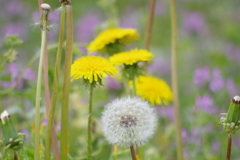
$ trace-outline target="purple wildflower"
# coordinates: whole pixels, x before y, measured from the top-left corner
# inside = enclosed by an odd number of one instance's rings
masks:
[[[166,59],[156,58],[153,62],[148,68],[148,73],[152,74],[165,75],[170,73],[170,65],[167,61]]]
[[[225,52],[226,56],[231,60],[240,60],[240,48],[232,44],[228,44],[226,47]]]
[[[213,70],[212,75],[212,79],[210,83],[209,88],[213,93],[214,91],[214,93],[219,91],[220,90],[224,87],[224,80],[221,76],[220,74],[220,70],[217,68]]]
[[[212,114],[217,112],[217,108],[214,106],[213,105],[213,101],[211,97],[206,95],[205,95],[201,97],[197,97],[195,103],[196,107],[200,110],[207,113]]]
[[[205,22],[204,18],[202,14],[198,12],[188,12],[190,13],[186,14],[184,18],[183,17],[184,29],[190,33],[203,33],[205,29]]]
[[[124,13],[122,20],[120,22],[120,27],[123,28],[138,28],[139,24],[138,26],[138,19],[139,11],[137,11],[134,9],[130,7],[128,8],[124,11],[125,15]]]
[[[158,115],[162,118],[167,118],[171,120],[173,123],[174,119],[174,110],[173,106],[170,106],[166,107],[155,107],[155,110],[157,114]]]
[[[113,78],[109,76],[108,78],[107,76],[107,87],[111,90],[117,90],[121,88],[121,84],[118,82]]]
[[[77,25],[77,31],[76,36],[77,40],[81,43],[88,43],[93,39],[94,33],[94,32],[98,26],[101,22],[101,18],[98,13],[90,12],[89,11],[84,17],[80,19]]]
[[[212,145],[212,152],[215,153],[217,152],[220,146],[219,142],[217,141],[215,141]]]
[[[160,1],[156,1],[155,10],[155,15],[159,16],[160,15],[164,14],[165,10],[165,8],[161,2]]]
[[[210,72],[208,67],[201,67],[203,68],[199,68],[195,70],[194,77],[193,81],[195,85],[199,86],[197,87],[202,87],[205,83],[209,81],[210,77]]]
[[[230,96],[231,97],[232,97],[238,94],[238,89],[236,85],[232,79],[228,78],[226,81],[226,85],[228,92]]]

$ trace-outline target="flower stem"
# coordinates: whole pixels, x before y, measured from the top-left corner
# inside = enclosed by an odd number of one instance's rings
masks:
[[[137,160],[136,157],[135,150],[134,152],[134,148],[135,147],[131,146],[130,147],[131,152],[132,160]]]
[[[228,137],[228,145],[227,152],[227,156],[226,160],[230,160],[231,156],[231,152],[232,140],[232,135],[229,134]]]
[[[92,160],[92,138],[91,140],[92,132],[92,107],[93,91],[94,86],[92,83],[90,86],[90,91],[89,104],[89,108],[88,123],[88,160]]]
[[[50,160],[51,152],[51,142],[53,137],[51,135],[54,131],[52,130],[54,130],[53,126],[54,114],[56,106],[57,97],[58,93],[59,77],[60,68],[61,62],[62,51],[64,35],[65,16],[65,8],[64,4],[62,4],[62,8],[61,15],[60,24],[59,41],[57,53],[56,58],[55,70],[54,75],[54,83],[52,95],[51,102],[51,104],[48,116],[48,121],[46,137],[46,143],[45,156],[45,160]]]
[[[177,150],[177,159],[179,160],[183,160],[183,153],[182,148],[183,148],[182,144],[181,127],[181,121],[179,105],[178,88],[178,84],[177,79],[178,81],[177,62],[177,54],[178,46],[177,37],[178,39],[177,30],[177,20],[176,13],[175,0],[169,0],[170,2],[171,23],[172,41],[172,52],[171,61],[172,73],[171,71],[172,86],[174,101],[173,99],[174,110],[175,122],[176,132]]]
[[[60,140],[61,144],[60,150],[61,150],[60,154],[61,156],[61,160],[67,160],[68,158],[68,120],[69,100],[69,96],[70,76],[70,71],[72,62],[72,58],[73,38],[73,31],[72,12],[72,6],[71,8],[70,4],[66,10],[66,35],[67,33],[66,42],[66,50],[64,72],[64,79],[63,92],[62,105],[61,124],[61,136]]]
[[[43,65],[43,60],[44,52],[46,41],[46,25],[47,23],[45,19],[44,18],[43,24],[44,22],[43,27],[44,27],[41,32],[42,34],[41,39],[42,37],[41,44],[41,48],[39,64],[38,72],[37,85],[36,93],[35,114],[35,128],[34,149],[34,160],[39,160],[39,154],[40,136],[40,110],[41,92],[42,71]]]
[[[145,41],[144,46],[146,50],[149,50],[150,46],[151,36],[153,26],[154,18],[154,12],[155,8],[156,0],[150,0],[150,4],[149,8],[148,19],[147,26],[145,32]]]
[[[147,26],[145,32],[145,38],[144,47],[146,50],[150,50],[151,35],[154,21],[154,15],[156,0],[150,0],[150,3],[148,15]],[[149,66],[148,65],[148,62],[146,62],[148,61],[144,62],[145,67]]]
[[[14,160],[18,160],[17,154],[15,152],[14,155]]]
[[[132,76],[133,88],[133,95],[136,96],[136,84],[135,75]]]

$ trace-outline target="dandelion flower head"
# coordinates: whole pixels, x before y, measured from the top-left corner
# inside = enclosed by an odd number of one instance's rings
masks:
[[[117,99],[106,105],[105,109],[102,116],[101,121],[102,129],[107,140],[112,144],[122,146],[140,146],[145,144],[148,140],[148,139],[152,137],[156,129],[157,121],[156,115],[153,109],[148,102],[141,99],[137,97],[132,98],[128,97],[124,97],[126,98]]]
[[[82,78],[89,80],[89,83],[91,83],[94,81],[96,82],[100,80],[104,77],[107,77],[108,75],[113,76],[116,74],[116,67],[114,67],[107,59],[100,57],[90,56],[86,56],[79,59],[78,59],[72,64],[71,69],[71,77],[72,77],[71,81],[84,77]]]
[[[142,99],[147,100],[152,104],[150,105],[161,105],[163,102],[165,105],[169,104],[169,102],[173,100],[173,96],[169,86],[166,83],[166,82],[161,79],[156,78],[148,76],[141,76],[136,79],[136,93],[141,96]]]
[[[109,58],[110,62],[114,65],[120,65],[124,64],[128,65],[132,65],[138,62],[143,61],[148,61],[153,59],[153,55],[148,51],[147,50],[143,50],[133,49],[135,50],[130,50],[132,51],[118,53],[114,55]]]
[[[127,29],[113,28],[115,29],[110,29],[101,33],[100,34],[96,39],[94,39],[88,47],[88,51],[91,53],[96,51],[100,51],[104,50],[107,45],[116,43],[117,42],[123,44],[127,44],[131,43],[132,40],[136,40],[140,37],[135,29]]]

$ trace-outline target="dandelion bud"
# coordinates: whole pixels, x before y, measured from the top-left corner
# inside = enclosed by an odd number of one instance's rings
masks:
[[[1,114],[0,118],[1,122],[0,123],[1,129],[2,127],[3,136],[4,140],[3,138],[2,144],[4,145],[4,149],[6,150],[9,149],[14,151],[15,152],[21,150],[23,147],[25,136],[25,134],[21,133],[17,133],[11,121],[10,116],[7,111],[5,111]]]
[[[103,114],[101,120],[102,129],[107,140],[112,144],[122,146],[129,146],[127,147],[133,146],[137,147],[143,145],[147,142],[149,138],[153,136],[157,123],[157,119],[153,109],[147,102],[135,97],[133,98],[127,97],[125,98],[117,99],[107,105]]]
[[[225,130],[230,133],[234,134],[239,128],[240,124],[240,98],[239,96],[235,96],[235,97],[232,98],[234,99],[231,99],[229,108],[225,118],[222,117],[220,121],[224,127],[224,131]]]

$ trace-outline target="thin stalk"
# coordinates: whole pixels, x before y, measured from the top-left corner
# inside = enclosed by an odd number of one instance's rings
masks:
[[[135,76],[134,74],[132,78],[133,88],[133,95],[136,96],[136,83]]]
[[[231,152],[232,140],[232,135],[229,134],[228,137],[228,142],[227,155],[226,160],[230,160],[231,156]]]
[[[134,147],[132,146],[130,146],[131,154],[132,160],[137,160],[136,155],[134,149]]]
[[[50,93],[49,86],[48,67],[48,53],[47,48],[46,46],[44,56],[44,60],[43,64],[44,63],[43,67],[44,69],[43,73],[44,79],[44,87],[45,85],[44,90],[45,95],[46,111],[46,115],[48,116],[50,105]],[[53,121],[52,130],[51,136],[52,138],[51,142],[52,146],[52,149],[54,157],[54,160],[60,160],[60,156],[58,143],[56,133],[55,126],[56,126],[54,122]],[[46,43],[47,45],[47,41],[46,39]]]
[[[69,100],[69,96],[70,76],[70,72],[72,61],[72,57],[73,37],[73,31],[72,12],[72,8],[69,4],[66,9],[66,35],[67,33],[66,42],[66,50],[64,72],[64,79],[63,92],[62,105],[61,124],[61,136],[60,141],[61,145],[60,147],[61,153],[60,151],[61,160],[67,160],[68,158],[68,120]]]
[[[147,26],[145,32],[145,38],[144,47],[146,50],[150,50],[150,46],[151,38],[152,31],[154,20],[154,15],[156,0],[150,0],[150,3],[148,15]],[[149,66],[148,65],[148,62],[146,62],[148,61],[144,62],[145,67]]]
[[[48,116],[48,121],[46,137],[46,143],[45,156],[45,160],[50,160],[51,154],[51,143],[54,138],[56,138],[56,134],[55,137],[52,137],[55,130],[54,131],[53,124],[54,116],[56,105],[57,98],[58,92],[59,79],[59,75],[60,69],[62,52],[64,35],[65,16],[65,6],[66,5],[62,4],[62,8],[61,15],[60,24],[59,41],[57,53],[56,57],[56,61],[54,75],[54,83],[52,95],[51,102],[51,104]]]
[[[145,41],[144,46],[146,50],[149,50],[150,48],[151,36],[154,20],[154,12],[155,8],[156,0],[150,0],[150,3],[148,17],[147,26],[145,32]]]
[[[92,160],[92,138],[91,140],[92,134],[92,107],[93,91],[93,84],[91,84],[90,87],[90,91],[89,104],[89,108],[88,123],[88,160]]]
[[[17,154],[15,152],[14,155],[14,160],[18,160]]]
[[[34,147],[34,160],[39,160],[39,154],[40,136],[40,111],[41,93],[42,78],[43,60],[44,52],[46,41],[46,25],[47,23],[45,19],[44,18],[43,24],[44,22],[43,27],[44,27],[41,32],[42,36],[40,37],[42,38],[41,43],[41,47],[40,56],[38,72],[37,85],[36,93],[35,114],[35,130]]]
[[[170,2],[171,23],[172,41],[172,47],[171,66],[172,70],[171,75],[172,86],[173,94],[174,99],[173,100],[174,111],[175,121],[176,132],[177,150],[177,159],[179,160],[183,160],[183,149],[181,131],[182,130],[181,123],[180,110],[179,103],[178,86],[178,82],[177,59],[178,43],[177,38],[178,40],[177,27],[177,20],[176,13],[175,0],[169,0]]]

